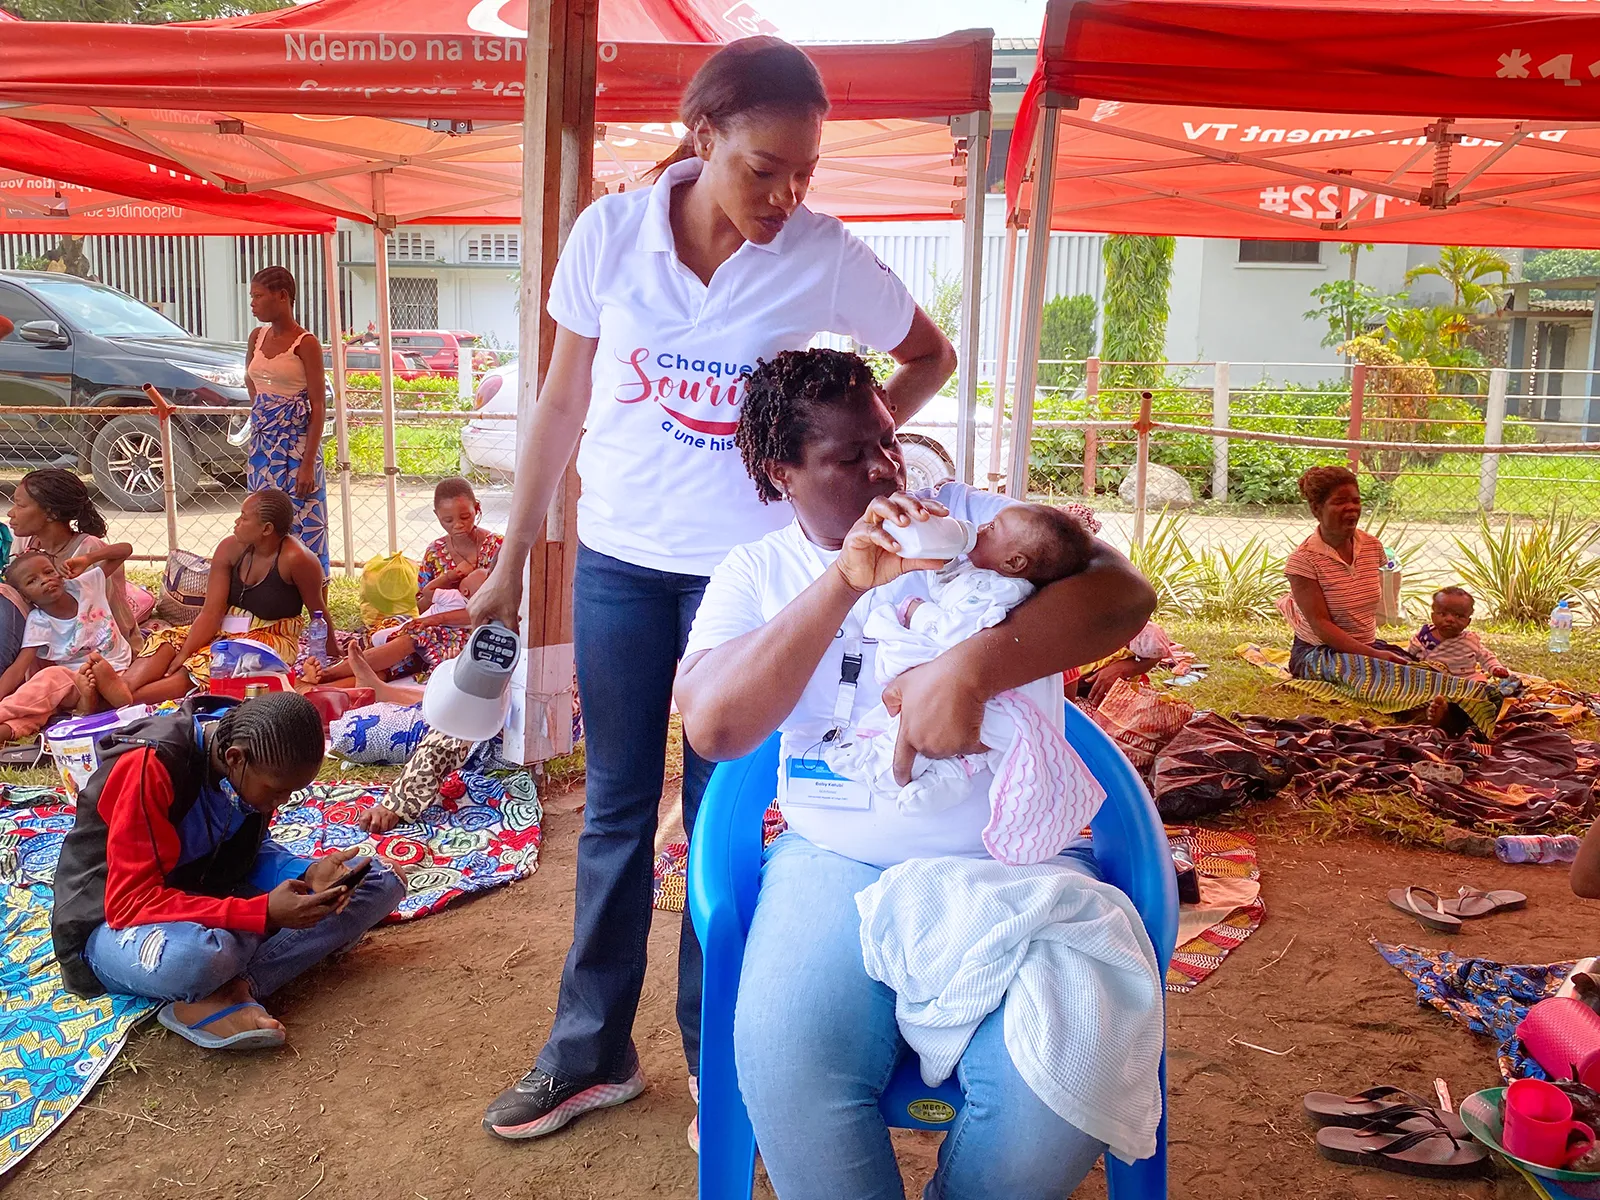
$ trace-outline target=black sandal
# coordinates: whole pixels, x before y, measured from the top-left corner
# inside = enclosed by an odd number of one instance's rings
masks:
[[[1441,1124],[1427,1126],[1402,1133],[1381,1124],[1377,1127],[1355,1129],[1333,1126],[1323,1128],[1317,1132],[1318,1151],[1323,1157],[1339,1164],[1366,1167],[1413,1176],[1446,1179],[1470,1178],[1483,1174],[1490,1162],[1489,1152],[1482,1146],[1468,1140],[1459,1139]]]
[[[1305,1114],[1318,1128],[1331,1126],[1358,1128],[1380,1121],[1388,1122],[1433,1115],[1457,1138],[1469,1137],[1465,1126],[1455,1114],[1442,1112],[1422,1097],[1401,1088],[1390,1085],[1379,1085],[1352,1096],[1342,1096],[1326,1092],[1314,1092],[1305,1096],[1303,1102]],[[1384,1103],[1384,1097],[1397,1097],[1396,1101]]]

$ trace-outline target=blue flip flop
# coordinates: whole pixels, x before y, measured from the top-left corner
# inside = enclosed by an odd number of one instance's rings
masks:
[[[229,1006],[191,1025],[186,1025],[175,1016],[172,1003],[165,1004],[158,1010],[157,1019],[161,1025],[201,1048],[212,1050],[245,1050],[275,1048],[283,1045],[287,1041],[284,1031],[260,1028],[245,1030],[228,1037],[221,1037],[205,1032],[204,1027],[246,1008],[262,1006],[252,1000]]]

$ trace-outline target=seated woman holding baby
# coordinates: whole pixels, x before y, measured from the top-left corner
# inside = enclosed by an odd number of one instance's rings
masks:
[[[1160,978],[1138,917],[1106,896],[1078,822],[1034,846],[1028,866],[1012,866],[991,833],[1020,815],[995,808],[1000,749],[1062,728],[1062,672],[1115,652],[1141,630],[1155,604],[1152,589],[1121,555],[1060,514],[950,482],[935,492],[908,495],[894,417],[868,366],[853,354],[814,350],[784,353],[749,376],[736,439],[762,501],[789,500],[797,519],[786,528],[732,551],[711,577],[686,647],[675,691],[687,738],[701,755],[722,761],[744,755],[782,731],[777,797],[789,828],[767,850],[744,960],[734,1032],[739,1080],[771,1182],[782,1199],[901,1195],[903,1185],[877,1100],[908,1045],[897,1022],[897,993],[864,963],[865,913],[857,894],[877,888],[892,915],[890,883],[908,871],[999,871],[1006,882],[1071,890],[1116,930],[1124,1003],[1097,1019],[1055,1027],[1058,1040],[1035,1038],[1030,1055],[1080,1064],[1092,1080],[1081,1105],[1062,1104],[1059,1089],[1019,1073],[1006,1015],[1015,987],[983,1018],[949,1065],[969,1099],[945,1139],[930,1195],[1044,1200],[1067,1196],[1108,1146],[1123,1158],[1149,1155],[1160,1110],[1154,1055],[1159,1052]],[[976,526],[976,543],[955,564],[899,557],[894,531],[947,514]],[[984,897],[978,883],[938,907],[957,924]]]
[[[293,499],[279,489],[264,489],[245,497],[232,535],[223,539],[212,556],[204,607],[191,625],[164,629],[152,634],[124,677],[133,702],[154,703],[180,698],[192,690],[206,690],[210,681],[212,644],[220,638],[244,636],[264,644],[287,663],[295,663],[308,613],[325,610],[325,577],[319,559],[290,533],[295,515]]]
[[[1287,557],[1285,571],[1291,590],[1277,605],[1294,633],[1288,669],[1294,678],[1316,686],[1305,689],[1332,699],[1346,699],[1388,715],[1426,709],[1449,733],[1465,732],[1469,722],[1486,735],[1493,733],[1500,706],[1500,695],[1482,681],[1454,676],[1418,661],[1406,649],[1378,638],[1378,616],[1382,600],[1382,572],[1387,558],[1378,539],[1361,529],[1362,499],[1356,474],[1340,466],[1310,468],[1299,479],[1299,488],[1318,527]]]
[[[471,627],[466,602],[477,590],[498,560],[504,538],[478,524],[483,511],[468,480],[452,476],[435,485],[434,513],[445,534],[427,547],[418,576],[417,606],[421,615],[370,634],[362,667],[391,676],[419,659],[421,669],[431,670],[462,653]],[[311,659],[302,665],[302,676],[308,684],[359,685],[356,664],[348,658],[325,667]]]

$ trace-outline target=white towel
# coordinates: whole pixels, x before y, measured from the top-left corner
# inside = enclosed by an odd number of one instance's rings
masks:
[[[988,859],[915,859],[890,868],[857,896],[865,968],[869,976],[894,989],[899,1030],[921,1059],[923,1079],[932,1086],[949,1077],[981,1021],[1005,1001],[1004,1038],[1014,1063],[1029,1087],[1058,1115],[1128,1163],[1153,1155],[1162,1106],[1157,1069],[1164,1039],[1164,996],[1155,953],[1136,910],[1122,892],[1068,865],[1050,863],[1012,868]]]

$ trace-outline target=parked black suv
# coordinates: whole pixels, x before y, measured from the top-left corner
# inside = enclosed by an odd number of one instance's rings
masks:
[[[241,344],[200,340],[133,297],[107,286],[60,273],[0,271],[0,313],[11,320],[16,330],[0,342],[0,460],[29,465],[66,459],[82,471],[86,465],[109,504],[128,511],[158,511],[163,505],[159,427],[140,385],[151,382],[184,411],[175,420],[172,434],[177,491],[180,502],[195,492],[203,469],[227,485],[242,485],[248,451],[240,436],[248,418],[204,412],[209,407],[249,407],[244,381],[245,349]],[[82,418],[9,412],[18,406],[68,406],[90,409]],[[145,412],[117,414],[118,407],[144,407]]]

